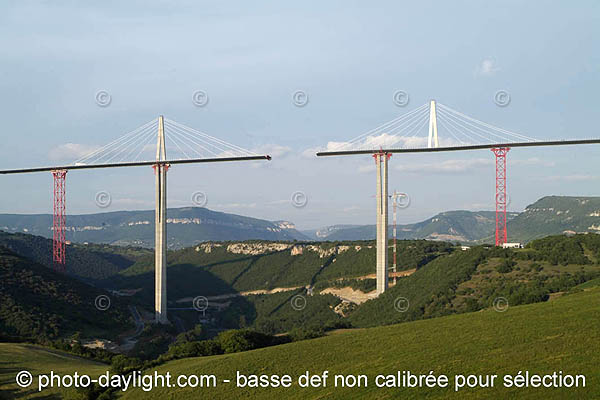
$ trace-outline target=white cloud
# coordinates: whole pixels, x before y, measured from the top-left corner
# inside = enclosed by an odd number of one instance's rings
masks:
[[[476,171],[482,167],[493,167],[495,162],[493,156],[489,158],[467,159],[454,159],[437,162],[429,162],[425,163],[421,162],[411,163],[407,163],[396,165],[394,169],[398,171],[418,174],[437,173],[459,173],[472,171]],[[508,165],[521,166],[531,166],[535,165],[548,166],[554,166],[553,162],[548,161],[535,157],[531,158],[518,160],[509,160]],[[358,172],[363,173],[372,173],[376,170],[374,163],[358,166]],[[571,176],[569,180],[577,180],[578,176]],[[579,180],[584,180],[584,177],[579,177]],[[441,144],[446,146],[449,144]]]
[[[397,165],[394,169],[402,172],[417,173],[459,173],[471,171],[475,171],[481,167],[495,166],[493,156],[489,158],[465,159],[454,159],[437,162],[430,162],[426,163],[420,162]],[[533,158],[509,160],[508,166],[532,166],[536,165],[548,167],[555,166],[554,162],[545,160],[537,157],[531,157]],[[405,144],[411,143],[415,145],[400,146],[405,148],[418,147],[426,147],[426,138],[412,137],[414,138],[403,138]],[[375,171],[375,164],[363,165],[358,167],[358,172],[363,173],[371,173]],[[440,139],[440,146],[453,146],[460,145],[450,139]],[[577,180],[578,176],[571,176],[569,180]],[[580,176],[578,180],[584,180]]]
[[[551,181],[555,181],[557,180],[574,182],[585,181],[589,181],[596,180],[600,179],[600,176],[584,174],[573,174],[571,175],[560,175],[550,176],[545,179],[546,180]]]
[[[269,205],[276,205],[289,204],[291,201],[291,199],[283,199],[281,200],[276,200],[270,201],[265,204]]]
[[[457,173],[470,171],[474,171],[483,166],[492,166],[494,163],[492,159],[487,159],[482,158],[478,159],[459,159],[447,160],[435,163],[422,163],[404,164],[398,165],[395,169],[402,172],[406,172],[423,174],[430,173]]]
[[[66,143],[57,146],[53,148],[49,151],[48,157],[52,160],[68,160],[72,161],[82,157],[100,148],[98,146],[81,144],[73,143]]]
[[[292,150],[290,147],[274,144],[266,144],[251,150],[255,153],[260,154],[267,154],[275,158],[282,158],[290,154]]]
[[[309,148],[303,151],[301,154],[302,157],[312,159],[316,158],[316,153],[321,151],[325,151],[326,149],[327,148],[319,147],[312,147],[314,148]]]
[[[333,142],[328,142],[326,146],[322,146],[312,147],[305,150],[301,153],[302,157],[312,159],[316,157],[316,153],[321,152],[340,151],[344,150],[348,150],[355,149],[347,142],[335,142],[331,141]]]
[[[495,205],[493,201],[488,202],[490,203],[468,203],[461,206],[462,209],[471,210],[479,210],[490,211],[494,209]]]
[[[329,142],[325,148],[311,149],[305,151],[334,151],[357,150],[376,150],[380,148],[404,148],[408,149],[413,148],[426,148],[428,143],[427,131],[423,136],[400,136],[383,133],[377,136],[368,136],[361,141],[352,143],[346,142]],[[456,146],[462,144],[452,138],[439,137],[439,146]]]
[[[492,76],[496,74],[500,69],[495,58],[491,57],[485,57],[476,68],[476,75],[483,76]]]
[[[343,149],[346,149],[347,147],[351,147],[349,143],[347,142],[340,142],[330,141],[329,143],[328,141],[326,148],[322,150],[325,151],[335,151]]]
[[[347,142],[328,142],[325,152],[326,151],[359,150],[360,149],[373,149],[395,147],[409,148],[418,147],[425,147],[427,144],[427,138],[415,136],[407,137],[400,137],[395,135],[391,135],[387,133],[383,133],[376,136],[368,136],[360,141],[351,143]]]
[[[551,161],[547,161],[543,159],[541,159],[537,157],[534,157],[526,159],[518,160],[520,159],[510,160],[508,161],[508,165],[525,165],[523,166],[539,165],[549,167],[555,166],[555,162]]]
[[[373,163],[369,163],[367,166],[367,164],[359,166],[358,168],[358,172],[363,173],[368,173],[375,172],[376,168],[376,165]]]

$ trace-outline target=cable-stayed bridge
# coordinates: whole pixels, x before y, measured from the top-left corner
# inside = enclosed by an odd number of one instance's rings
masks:
[[[377,262],[376,273],[378,294],[384,293],[388,286],[388,255],[387,251],[388,233],[388,161],[393,153],[429,153],[489,149],[494,153],[496,162],[495,188],[496,218],[495,241],[496,246],[503,246],[507,241],[507,223],[506,219],[507,193],[506,156],[512,147],[530,147],[576,145],[600,143],[598,138],[544,141],[513,131],[498,127],[474,118],[433,100],[427,103],[376,127],[346,142],[329,142],[326,151],[317,152],[317,156],[344,156],[366,154],[371,154],[376,162],[377,198]]]
[[[458,151],[485,149],[492,149],[496,158],[496,245],[502,245],[507,241],[506,220],[506,156],[511,147],[574,145],[600,143],[600,139],[575,139],[556,141],[543,141],[481,121],[432,100],[432,101],[364,133],[345,143],[329,143],[327,151],[319,152],[316,156],[341,156],[363,154],[370,154],[375,158],[377,173],[377,293],[383,293],[388,287],[388,262],[387,257],[388,229],[388,161],[393,153],[412,153]],[[155,306],[156,322],[167,323],[166,278],[166,246],[167,172],[171,166],[180,164],[264,160],[270,160],[271,156],[258,154],[172,120],[159,116],[67,165],[0,170],[0,174],[16,174],[40,172],[51,172],[54,180],[53,259],[57,269],[64,270],[66,255],[65,231],[66,225],[66,176],[68,171],[90,169],[153,166],[155,174],[156,198],[155,221]]]
[[[437,152],[470,150],[485,149],[497,147],[522,147],[585,144],[598,143],[599,138],[552,141],[543,141],[478,120],[433,100],[394,119],[380,125],[346,142],[332,142],[324,151],[318,152],[316,156],[328,156],[362,154],[372,154],[383,150],[388,153]]]
[[[0,170],[0,174],[16,174],[40,172],[51,172],[54,179],[53,258],[55,268],[64,272],[66,257],[66,243],[65,239],[66,221],[66,176],[68,171],[73,170],[146,166],[152,166],[155,174],[156,195],[155,214],[155,320],[159,323],[168,323],[167,315],[166,234],[167,190],[167,172],[171,166],[179,164],[190,164],[239,161],[270,160],[271,156],[258,154],[172,120],[160,116],[126,133],[109,143],[66,165],[5,170]],[[167,158],[167,145],[170,151]]]
[[[162,117],[165,140],[165,145],[169,145],[169,160],[158,160],[155,156],[159,132],[160,116],[135,129],[122,135],[117,139],[68,164],[57,166],[49,166],[15,169],[0,170],[0,174],[10,174],[40,172],[58,170],[73,170],[141,166],[151,166],[157,164],[181,164],[235,161],[270,160],[270,155],[260,155],[197,130]]]

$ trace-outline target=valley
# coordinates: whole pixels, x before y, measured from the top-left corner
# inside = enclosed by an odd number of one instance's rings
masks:
[[[169,249],[167,255],[169,325],[154,324],[154,251],[144,246],[120,246],[98,243],[69,243],[66,274],[57,273],[48,255],[52,246],[50,239],[25,233],[0,232],[0,263],[2,267],[0,329],[4,343],[37,355],[35,345],[52,352],[66,351],[74,357],[84,357],[81,365],[99,363],[128,371],[132,368],[148,370],[193,359],[268,347],[273,349],[352,334],[360,335],[365,329],[385,329],[387,325],[403,326],[485,313],[503,314],[521,306],[562,302],[582,291],[595,290],[600,279],[600,234],[568,232],[533,239],[522,248],[500,248],[470,241],[468,246],[442,240],[400,239],[397,243],[397,272],[390,274],[389,290],[377,297],[375,293],[375,242],[371,240],[205,240],[191,246]],[[511,222],[534,217],[536,213],[557,213],[536,207],[513,217]],[[583,219],[594,217],[591,204]],[[105,308],[97,306],[100,296],[109,305]],[[388,242],[388,257],[392,260],[393,244]],[[227,350],[232,340],[244,344]]]
[[[389,290],[376,298],[373,265],[375,250],[373,241],[297,242],[246,241],[206,242],[192,247],[168,251],[168,301],[173,327],[164,332],[154,329],[142,332],[141,336],[174,335],[202,325],[207,337],[228,329],[251,329],[268,334],[282,334],[298,328],[317,332],[338,327],[369,327],[480,310],[491,306],[498,297],[513,305],[544,301],[577,285],[600,277],[600,235],[575,235],[571,236],[553,236],[531,242],[524,249],[502,249],[481,245],[468,248],[441,241],[403,240],[398,241],[398,272],[393,274]],[[134,329],[131,307],[136,307],[147,328],[153,323],[154,277],[152,252],[142,248],[114,247],[103,245],[73,245],[83,263],[99,262],[93,274],[102,279],[91,279],[85,268],[78,274],[68,270],[70,276],[82,285],[92,284],[97,294],[105,292],[111,303],[111,311],[119,311],[130,327],[114,333],[73,329],[70,334],[79,331],[83,338],[119,340]],[[0,245],[25,252],[50,246],[47,239],[21,234],[4,234],[0,239]],[[406,312],[398,312],[393,303],[399,297],[408,299],[411,308]],[[54,329],[49,338],[65,337],[69,333]],[[166,339],[155,351],[165,351],[170,340]],[[201,310],[198,306],[198,299],[207,304]],[[391,244],[388,248],[390,259],[393,251]],[[94,306],[90,298],[86,306]]]

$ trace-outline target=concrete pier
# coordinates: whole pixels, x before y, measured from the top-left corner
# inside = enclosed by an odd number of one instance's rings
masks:
[[[376,293],[379,295],[387,290],[388,286],[388,253],[387,249],[388,241],[388,167],[387,169],[389,153],[376,153],[374,156],[376,162],[377,180],[377,228],[376,273]]]
[[[167,316],[167,289],[166,252],[167,248],[166,243],[166,215],[167,209],[166,205],[167,199],[167,171],[169,166],[165,164],[158,164],[154,165],[156,181],[156,197],[155,220],[155,319],[157,323],[165,324],[169,322]],[[156,161],[166,161],[166,154],[164,132],[164,121],[163,116],[159,116]]]

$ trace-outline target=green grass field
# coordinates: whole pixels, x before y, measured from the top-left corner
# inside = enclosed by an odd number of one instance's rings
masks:
[[[255,399],[315,399],[462,398],[527,398],[531,399],[600,398],[600,356],[597,351],[600,346],[600,287],[589,286],[582,291],[561,296],[548,302],[509,307],[504,313],[493,309],[374,328],[341,330],[324,337],[246,352],[218,356],[177,360],[157,367],[159,373],[170,372],[172,376],[198,374],[214,374],[219,380],[216,388],[155,388],[149,392],[131,389],[121,396],[125,399],[152,398],[177,399]],[[110,366],[75,357],[69,354],[33,345],[0,343],[0,399],[26,398],[82,398],[73,390],[47,389],[40,393],[33,389],[19,389],[15,383],[15,375],[22,370],[28,370],[35,375],[52,371],[60,374],[75,373],[97,376],[109,370]],[[320,374],[327,369],[330,375],[328,387],[302,389],[294,382],[291,388],[265,389],[235,388],[236,370],[243,374],[289,374],[295,379],[309,370],[313,374]],[[516,375],[520,371],[528,371],[533,374],[549,374],[560,371],[570,375],[582,374],[586,376],[586,387],[577,389],[503,388],[502,377],[506,374]],[[451,382],[448,388],[378,388],[373,383],[378,374],[394,374],[405,369],[417,374],[445,374]],[[499,375],[495,388],[465,389],[454,393],[453,380],[456,374]],[[333,377],[338,374],[368,375],[368,386],[360,388],[333,387]],[[223,383],[222,379],[230,379],[232,383]]]
[[[15,382],[16,374],[25,369],[33,374],[35,383],[37,374],[48,374],[51,370],[58,374],[72,374],[76,371],[80,374],[87,374],[91,376],[96,376],[107,371],[109,367],[104,364],[84,359],[59,351],[34,345],[24,344],[0,343],[0,399],[27,399],[31,398],[58,399],[68,397],[74,392],[69,390],[49,389],[38,392],[36,384],[27,389],[21,389]]]
[[[223,399],[246,398],[269,399],[341,399],[364,398],[382,399],[393,398],[524,398],[535,399],[600,398],[600,355],[597,350],[600,346],[600,288],[594,288],[549,302],[510,307],[504,313],[489,309],[478,312],[418,321],[383,327],[347,331],[321,338],[247,352],[220,356],[179,360],[165,364],[157,369],[160,373],[183,374],[215,374],[219,381],[217,388],[175,389],[156,388],[150,392],[128,391],[124,399],[159,398],[194,399],[198,398]],[[367,374],[370,386],[364,388],[336,388],[330,385],[325,388],[300,388],[295,384],[290,388],[268,389],[237,389],[234,384],[237,369],[244,374],[290,374],[294,379],[307,371],[318,375],[327,369],[330,374]],[[587,387],[576,389],[503,388],[502,383],[503,374],[515,375],[520,371],[541,374],[561,371],[565,374],[585,374]],[[392,374],[404,370],[425,374],[433,370],[435,374],[447,374],[451,383],[448,388],[380,389],[373,384],[377,374]],[[453,380],[456,374],[497,374],[499,378],[494,388],[478,389],[464,389],[454,393]],[[231,379],[232,383],[222,383],[222,379]]]
[[[600,278],[596,278],[596,279],[591,280],[579,285],[574,288],[576,289],[587,289],[600,286]]]

